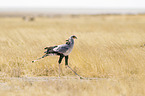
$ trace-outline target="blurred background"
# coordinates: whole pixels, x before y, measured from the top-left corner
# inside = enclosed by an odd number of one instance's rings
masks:
[[[83,15],[87,14],[91,15],[102,14],[139,14],[144,14],[145,12],[145,1],[143,0],[84,0],[86,1],[82,0],[0,0],[0,16],[15,16],[24,15],[43,16],[58,15],[63,14],[61,15],[71,14],[75,15],[79,14],[83,14]]]

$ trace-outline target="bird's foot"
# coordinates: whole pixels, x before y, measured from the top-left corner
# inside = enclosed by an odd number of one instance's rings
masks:
[[[83,77],[79,77],[81,79],[85,79]]]
[[[65,68],[69,67],[67,66],[69,65],[65,65]]]
[[[62,77],[58,76],[59,79]]]

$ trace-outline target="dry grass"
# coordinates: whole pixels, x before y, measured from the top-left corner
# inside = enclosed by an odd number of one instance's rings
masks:
[[[137,82],[144,84],[145,82],[137,79],[126,78],[122,78],[118,80],[114,80],[108,79],[110,80],[105,79],[94,81],[76,80],[72,79],[74,80],[50,80],[47,82],[41,81],[37,82],[19,81],[13,81],[13,80],[2,86],[3,87],[3,91],[2,89],[0,90],[0,94],[3,96],[42,96],[99,96],[97,95],[102,96],[144,96],[145,92],[144,91],[144,87],[139,85]],[[0,87],[1,88],[1,85]]]
[[[76,95],[89,96],[94,96],[98,95],[103,96],[144,96],[145,94],[144,90],[145,88],[145,46],[143,46],[145,43],[145,15],[127,16],[115,16],[81,16],[73,18],[68,16],[59,18],[36,18],[36,20],[32,22],[23,21],[21,18],[0,18],[0,77],[3,82],[8,82],[10,86],[19,86],[21,90],[18,88],[10,88],[5,91],[1,90],[0,93],[7,96],[11,94],[21,96],[29,96],[33,95],[37,96],[54,95],[72,96]],[[65,43],[65,39],[74,34],[79,38],[75,42],[75,46],[70,56],[69,63],[72,68],[77,71],[78,74],[84,77],[91,77],[110,78],[106,80],[92,81],[81,82],[80,80],[70,80],[58,81],[60,80],[45,82],[36,82],[32,84],[25,82],[15,81],[13,82],[2,79],[2,78],[7,77],[14,77],[37,76],[58,76],[58,65],[57,63],[58,57],[48,57],[40,61],[35,63],[31,63],[31,61],[37,58],[42,56],[44,51],[43,48],[49,45],[56,45]],[[70,71],[64,67],[64,60],[62,66],[63,71],[62,75],[69,76],[75,75]]]

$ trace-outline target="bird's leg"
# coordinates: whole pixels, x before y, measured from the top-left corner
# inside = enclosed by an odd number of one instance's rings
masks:
[[[49,55],[46,54],[41,57],[37,59],[32,61],[32,63],[33,63]]]
[[[61,70],[60,65],[62,60],[64,56],[64,55],[61,54],[58,62],[59,64],[59,78],[60,76],[60,72]]]
[[[67,65],[67,66],[71,71],[75,73],[75,75],[79,76],[81,80],[82,77],[75,72],[71,67]]]
[[[68,56],[65,56],[65,66],[69,68],[71,71],[75,73],[75,75],[80,76],[78,77],[83,78],[75,72],[68,64]]]
[[[65,66],[69,65],[68,64],[68,56],[65,56]]]

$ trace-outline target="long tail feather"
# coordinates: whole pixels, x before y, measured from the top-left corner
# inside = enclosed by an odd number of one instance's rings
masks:
[[[49,55],[46,54],[41,57],[37,59],[32,61],[32,63],[33,63]]]

